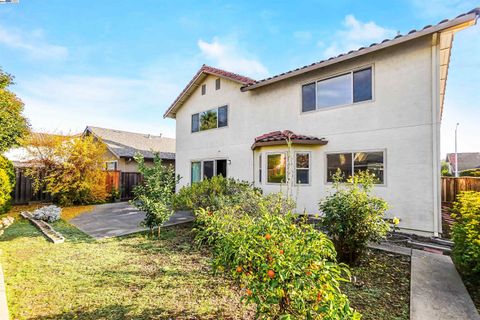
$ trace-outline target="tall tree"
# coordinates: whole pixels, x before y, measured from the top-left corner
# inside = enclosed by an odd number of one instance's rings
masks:
[[[13,76],[0,69],[0,154],[11,148],[19,145],[22,138],[29,132],[29,124],[26,118],[22,114],[24,107],[23,102],[12,92],[7,88],[13,84]]]

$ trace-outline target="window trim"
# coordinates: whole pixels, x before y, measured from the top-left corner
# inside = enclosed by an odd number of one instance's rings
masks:
[[[263,159],[262,153],[259,153],[259,157],[258,158],[259,164],[258,166],[259,170],[258,174],[259,174],[258,176],[259,180],[258,180],[260,185],[262,184],[263,178],[263,171],[262,164],[263,166],[263,161],[262,157]]]
[[[308,114],[313,113],[319,111],[325,111],[340,108],[348,107],[366,103],[370,103],[375,102],[376,97],[375,90],[375,63],[370,63],[358,67],[352,68],[338,72],[332,73],[326,76],[319,78],[312,78],[300,83],[300,105],[299,109],[301,114]],[[345,75],[351,73],[352,102],[351,103],[339,105],[320,108],[317,107],[317,83],[326,80]],[[353,102],[353,73],[362,70],[372,68],[372,99],[358,102]],[[303,111],[303,86],[313,83],[315,83],[315,109],[308,111]]]
[[[214,176],[216,176],[217,166],[217,160],[226,160],[226,173],[227,177],[224,178],[230,177],[229,176],[229,158],[227,157],[217,157],[215,158],[207,158],[190,160],[190,167],[189,171],[190,177],[190,186],[193,182],[192,181],[192,172],[191,167],[192,169],[192,163],[199,162],[200,162],[200,176],[201,178],[199,182],[203,181],[204,177],[203,162],[208,161],[213,161],[214,164],[213,167]]]
[[[295,169],[294,176],[295,178],[294,185],[299,187],[304,186],[311,186],[312,180],[312,152],[310,151],[295,151],[294,154],[295,159],[294,160],[294,171]],[[308,166],[309,164],[308,171],[308,180],[309,182],[307,184],[303,183],[298,183],[297,176],[297,169],[298,171],[297,164],[297,154],[308,154]],[[300,168],[300,170],[307,170],[304,168]]]
[[[199,130],[194,132],[192,130],[192,123],[190,123],[190,132],[191,134],[195,134],[203,132],[208,132],[212,130],[215,130],[229,128],[230,124],[230,105],[228,104],[221,104],[221,105],[202,111],[197,112],[190,114],[192,119],[193,115],[198,114],[199,116]],[[200,127],[200,114],[207,111],[213,110],[216,109],[217,111],[217,126],[218,127],[205,130],[201,130]],[[227,125],[225,126],[219,127],[218,124],[219,119],[218,118],[218,109],[222,107],[227,107]]]
[[[275,155],[284,154],[285,156],[286,161],[285,162],[285,179],[287,179],[288,173],[288,152],[286,151],[279,151],[275,152],[273,151],[271,152],[267,152],[265,153],[266,157],[265,162],[265,172],[266,176],[265,183],[266,185],[270,185],[279,186],[284,185],[288,182],[287,181],[283,182],[275,183],[277,182],[269,182],[268,175],[268,156],[271,155]]]
[[[331,185],[334,183],[328,181],[328,155],[335,154],[349,153],[352,154],[363,152],[383,152],[383,183],[375,184],[372,186],[377,187],[387,187],[387,160],[387,148],[381,149],[357,149],[353,150],[333,151],[324,153],[324,185]],[[354,173],[354,162],[352,157],[352,176]]]
[[[201,87],[201,94],[202,96],[206,95],[206,84],[202,84]]]
[[[119,171],[118,166],[118,160],[109,160],[105,161],[105,171],[109,172],[114,171]],[[108,167],[108,163],[115,163],[115,169],[113,170],[109,170]]]

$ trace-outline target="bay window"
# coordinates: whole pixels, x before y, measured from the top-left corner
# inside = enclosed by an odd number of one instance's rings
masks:
[[[267,154],[267,183],[286,183],[286,153],[279,153],[277,154]]]
[[[310,153],[304,152],[299,152],[295,154],[295,165],[296,169],[295,173],[296,179],[296,184],[309,184],[310,182],[309,177],[310,179]]]

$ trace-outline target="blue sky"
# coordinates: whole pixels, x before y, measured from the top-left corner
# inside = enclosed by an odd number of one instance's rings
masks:
[[[19,4],[0,4],[0,67],[16,76],[16,85],[12,88],[26,103],[25,112],[35,130],[54,132],[79,132],[87,125],[93,125],[170,136],[174,136],[175,121],[162,119],[164,111],[201,65],[205,63],[259,79],[295,68],[346,51],[402,33],[450,18],[480,6],[480,1],[423,1],[419,0],[393,1],[231,1],[118,1],[20,0]],[[480,119],[480,22],[479,25],[456,34],[449,75],[442,131],[442,154],[453,149],[453,132],[456,122],[460,122],[459,151],[480,151],[480,137],[478,126]]]

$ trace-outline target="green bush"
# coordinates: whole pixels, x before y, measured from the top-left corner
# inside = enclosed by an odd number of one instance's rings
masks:
[[[157,227],[158,237],[160,234],[160,226],[169,219],[174,212],[172,209],[172,201],[176,185],[179,179],[175,177],[175,172],[173,167],[168,165],[163,165],[158,155],[155,155],[153,167],[146,167],[143,156],[138,153],[134,158],[138,165],[138,170],[143,176],[143,184],[136,186],[133,191],[135,196],[131,203],[140,210],[146,212],[146,217],[144,221],[144,225],[149,228],[152,234],[154,228]]]
[[[452,237],[454,244],[452,256],[455,263],[459,269],[463,274],[480,280],[480,192],[468,191],[459,194],[453,208],[452,216],[455,220],[452,229]]]
[[[472,169],[461,171],[459,174],[459,176],[466,177],[480,177],[480,168],[476,168],[478,169]]]
[[[350,277],[348,266],[336,263],[336,254],[333,244],[327,236],[305,223],[296,224],[294,215],[281,209],[269,210],[271,199],[261,200],[258,206],[259,212],[254,216],[242,211],[241,207],[225,207],[218,211],[211,211],[200,209],[196,211],[198,227],[196,229],[196,241],[203,244],[208,243],[213,249],[213,267],[216,272],[225,272],[235,279],[242,289],[245,303],[255,303],[258,319],[359,319],[360,315],[351,309],[347,298],[340,290],[340,283]],[[283,203],[283,199],[276,202]]]
[[[179,210],[195,210],[199,208],[208,208],[211,210],[216,210],[224,206],[236,204],[244,200],[245,196],[247,193],[252,197],[256,198],[261,195],[261,191],[252,187],[251,183],[221,176],[215,176],[209,179],[204,179],[203,181],[194,183],[189,186],[182,187],[175,196],[173,202],[174,209]]]
[[[0,155],[0,213],[4,213],[8,211],[11,206],[11,193],[13,190],[16,181],[14,168],[12,163],[5,157]]]
[[[389,223],[384,220],[385,213],[388,208],[388,204],[382,199],[374,196],[371,193],[375,177],[369,173],[359,172],[345,184],[341,184],[341,172],[337,172],[333,186],[336,192],[326,197],[320,204],[320,209],[324,214],[320,223],[321,227],[325,229],[335,245],[338,255],[339,261],[351,264],[355,264],[366,249],[368,243],[372,241],[377,241],[385,237],[389,229]]]

